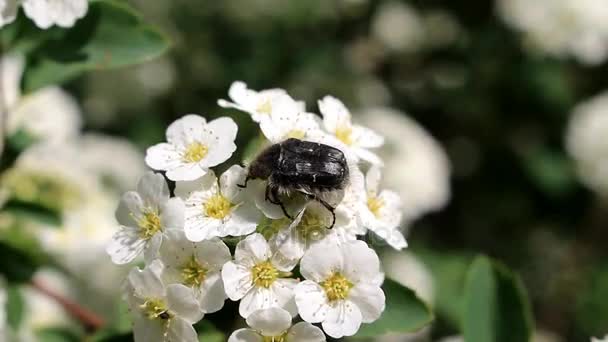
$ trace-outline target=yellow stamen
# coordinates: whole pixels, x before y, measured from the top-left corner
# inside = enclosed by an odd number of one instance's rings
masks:
[[[269,99],[266,99],[258,105],[256,109],[257,112],[263,114],[270,115],[272,111],[272,107],[271,103]]]
[[[380,217],[380,211],[383,207],[385,202],[381,199],[375,196],[368,196],[367,201],[367,205],[369,209],[376,217]]]
[[[207,155],[208,151],[208,147],[200,142],[191,142],[187,147],[182,157],[183,162],[192,163],[198,162],[201,160]]]
[[[306,133],[304,131],[295,129],[293,130],[292,130],[287,134],[287,138],[291,138],[302,139],[306,136]]]
[[[352,138],[352,129],[350,126],[346,125],[342,125],[336,129],[335,134],[336,138],[343,142],[345,144],[350,146],[353,143]]]
[[[182,273],[183,283],[190,286],[194,286],[199,287],[205,279],[208,270],[199,263],[193,255],[188,262],[184,265],[182,269]]]
[[[145,210],[142,217],[136,221],[140,229],[140,237],[145,240],[152,238],[154,235],[162,229],[160,217],[157,211],[151,210]]]
[[[206,216],[211,217],[217,219],[222,219],[229,215],[234,205],[225,197],[219,193],[212,196],[203,206],[203,210]]]
[[[259,263],[252,268],[252,276],[254,284],[259,287],[269,288],[275,280],[279,277],[280,273],[272,264],[270,261],[266,261]]]
[[[140,308],[146,317],[151,320],[162,318],[160,319],[168,319],[172,317],[171,313],[167,309],[165,303],[160,299],[147,299],[144,303],[140,305]]]
[[[287,332],[284,332],[283,334],[276,336],[263,336],[262,342],[286,342],[287,340]]]
[[[340,273],[336,272],[320,284],[325,291],[327,297],[330,302],[347,298],[348,294],[350,290],[354,285],[349,281]]]

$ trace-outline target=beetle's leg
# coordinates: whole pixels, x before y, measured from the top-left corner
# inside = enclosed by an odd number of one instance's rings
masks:
[[[253,178],[249,177],[248,175],[245,179],[245,180],[244,184],[238,184],[236,185],[240,188],[246,188],[247,186],[248,181]]]
[[[287,211],[283,203],[279,198],[278,193],[278,188],[276,187],[271,187],[267,186],[266,191],[266,199],[271,203],[277,205],[279,205],[282,211],[286,217],[292,220],[294,219]]]
[[[326,229],[332,229],[334,226],[336,221],[335,208],[332,206],[327,202],[321,198],[314,194],[306,192],[302,190],[298,190],[299,192],[303,194],[308,198],[316,201],[323,205],[332,215],[332,224]]]

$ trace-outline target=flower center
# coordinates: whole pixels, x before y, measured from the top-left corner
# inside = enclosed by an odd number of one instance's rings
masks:
[[[325,234],[326,228],[327,226],[323,219],[316,213],[307,210],[302,217],[300,222],[297,227],[298,234],[302,234],[302,237],[308,240],[320,240]]]
[[[161,231],[161,222],[159,214],[153,210],[145,210],[142,217],[136,221],[140,229],[140,235],[142,239],[147,240],[153,237],[157,232]]]
[[[277,336],[263,336],[262,341],[265,342],[286,342],[287,340],[287,332]]]
[[[252,276],[254,284],[259,287],[269,288],[272,284],[279,276],[280,272],[274,267],[270,261],[265,261],[255,265],[252,269]]]
[[[193,255],[188,262],[184,265],[182,269],[182,273],[183,283],[190,286],[200,286],[204,280],[208,271],[205,267],[204,267],[197,261]]]
[[[282,229],[286,227],[292,221],[286,218],[276,219],[271,219],[264,217],[261,223],[257,227],[255,231],[263,235],[266,240],[269,240],[275,235]]]
[[[166,306],[164,302],[160,299],[147,299],[144,303],[140,305],[140,309],[147,318],[151,320],[158,319],[162,319],[166,320],[172,317],[172,314],[168,311]]]
[[[265,99],[257,106],[256,110],[257,112],[263,114],[270,115],[272,111],[272,107],[271,102],[269,99]]]
[[[346,125],[341,125],[343,126],[340,126],[336,129],[335,134],[336,138],[343,142],[345,144],[350,146],[353,143],[352,138],[352,129],[350,126]]]
[[[198,162],[201,160],[207,155],[208,151],[208,147],[200,142],[191,142],[187,147],[182,157],[183,162],[192,163]]]
[[[296,129],[289,131],[286,136],[287,138],[291,138],[302,139],[304,138],[306,134],[304,131]]]
[[[383,207],[385,202],[381,199],[375,196],[368,196],[367,201],[367,205],[369,209],[376,217],[380,217],[380,211]]]
[[[233,206],[233,205],[227,198],[222,195],[218,193],[212,196],[204,205],[204,212],[206,216],[211,217],[217,219],[222,219],[229,215]]]
[[[350,290],[354,285],[349,281],[342,275],[340,273],[336,272],[320,284],[325,291],[327,297],[330,302],[338,300],[342,300],[346,298]]]

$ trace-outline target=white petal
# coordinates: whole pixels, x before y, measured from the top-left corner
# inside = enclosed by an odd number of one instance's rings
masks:
[[[197,260],[209,269],[219,271],[226,262],[230,261],[232,257],[229,249],[223,241],[217,238],[203,241],[195,244],[195,255]]]
[[[150,147],[146,150],[145,163],[151,168],[157,170],[169,170],[174,169],[184,164],[182,160],[181,153],[176,146],[166,143],[160,143]]]
[[[163,298],[165,294],[165,290],[159,275],[153,267],[148,266],[142,270],[136,267],[132,269],[127,278],[129,284],[135,292],[136,296],[143,299],[148,298]]]
[[[172,284],[167,286],[166,292],[168,309],[187,322],[193,324],[200,320],[204,315],[201,309],[192,289],[181,284]]]
[[[182,230],[184,226],[184,215],[185,206],[183,201],[179,198],[175,197],[170,199],[161,205],[161,222],[164,229],[168,229],[170,230],[175,229]]]
[[[176,120],[167,128],[166,135],[167,141],[172,145],[178,147],[182,147],[186,146],[200,136],[207,121],[201,116],[194,114],[188,114]]]
[[[351,149],[357,157],[374,165],[382,166],[383,162],[378,155],[366,149],[354,146]]]
[[[144,211],[145,207],[143,201],[138,193],[133,191],[129,191],[124,194],[121,198],[119,205],[116,211],[116,219],[121,225],[133,227],[138,227],[136,220],[140,218]]]
[[[181,164],[171,169],[167,169],[166,176],[170,179],[176,181],[187,181],[194,180],[203,176],[208,172],[208,168],[201,168],[200,164],[194,163],[188,163],[186,164]]]
[[[287,335],[288,341],[295,342],[319,342],[326,341],[325,335],[321,329],[307,322],[299,322],[292,327]]]
[[[144,251],[144,259],[146,263],[150,263],[153,260],[157,258],[160,246],[161,246],[162,242],[163,235],[160,233],[156,233],[154,236],[147,241]]]
[[[238,127],[232,119],[227,117],[222,117],[209,122],[208,124],[204,129],[203,143],[209,147],[208,154],[200,161],[200,165],[204,167],[210,167],[215,166],[229,159],[237,148],[234,142],[237,133]]]
[[[328,312],[326,318],[322,324],[323,330],[330,336],[334,338],[341,338],[344,336],[352,336],[358,331],[362,322],[362,316],[360,311],[357,306],[348,300],[336,302]]]
[[[257,311],[256,311],[247,317],[246,321],[249,326],[257,331],[261,332],[265,336],[276,336],[280,335],[288,329],[291,325],[292,318],[290,313],[280,308],[276,307]]]
[[[162,323],[158,320],[151,320],[139,314],[134,314],[134,327],[133,325],[134,341],[137,342],[164,342],[164,327]]]
[[[352,288],[349,292],[349,300],[353,302],[359,309],[361,311],[363,323],[370,323],[378,319],[384,310],[385,308],[385,297],[384,293],[380,287],[374,284],[369,284],[359,283]]]
[[[250,269],[244,266],[231,262],[227,262],[223,267],[221,273],[225,291],[229,298],[234,301],[239,300],[245,296],[253,286],[253,282]]]
[[[45,0],[24,0],[23,7],[26,15],[34,21],[39,28],[46,29],[55,24],[62,27],[72,27],[77,19],[81,18],[86,14],[88,7],[88,2],[85,0],[55,0],[51,1]]]
[[[195,192],[214,190],[214,194],[217,187],[217,179],[214,172],[210,169],[205,175],[200,178],[194,180],[186,181],[182,181],[176,182],[175,194],[185,200],[190,198]]]
[[[199,290],[198,299],[201,310],[206,313],[211,313],[219,311],[222,308],[227,297],[224,289],[224,285],[219,272],[216,272],[211,274],[207,275]]]
[[[372,130],[368,128],[354,124],[353,129],[353,133],[352,131],[353,136],[354,144],[360,147],[365,148],[376,148],[381,147],[384,143],[384,138]]]
[[[261,217],[261,213],[257,209],[252,203],[244,203],[237,208],[237,209],[233,211],[229,219],[223,227],[223,233],[219,236],[243,236],[254,232]]]
[[[228,340],[228,342],[263,342],[263,337],[252,329],[241,329],[234,331],[230,336]]]
[[[167,334],[165,340],[170,342],[174,341],[178,342],[198,342],[199,340],[196,332],[191,323],[181,319],[174,318],[170,320],[167,331]]]
[[[368,194],[376,197],[379,193],[379,188],[381,177],[381,168],[378,166],[372,166],[368,171],[365,177],[365,184]]]
[[[16,19],[17,11],[20,3],[16,0],[4,0],[0,4],[0,27],[4,26],[4,25],[12,23]]]
[[[312,281],[307,280],[299,283],[294,290],[294,296],[298,311],[303,320],[312,323],[318,323],[325,320],[329,307],[326,295],[322,287],[318,284]]]
[[[342,270],[344,261],[340,248],[336,245],[317,244],[309,248],[301,260],[300,269],[301,274],[308,280],[313,280],[317,282],[321,282],[330,276],[334,272]]]
[[[297,307],[295,303],[294,295],[294,291],[299,281],[295,279],[283,278],[282,279],[278,279],[271,285],[271,289],[274,294],[276,299],[275,304],[281,307],[287,311],[293,316],[297,316]]]
[[[236,262],[248,266],[253,266],[260,262],[270,259],[272,255],[269,245],[262,235],[258,233],[254,233],[238,243],[234,255]]]
[[[146,241],[140,238],[139,235],[138,229],[130,227],[121,226],[119,231],[114,234],[106,249],[112,260],[116,264],[125,264],[130,262],[143,252],[146,245]]]
[[[238,165],[233,165],[221,175],[219,183],[220,183],[220,193],[233,203],[239,202],[240,193],[244,190],[237,186],[237,184],[244,184],[244,180],[246,176],[246,173],[244,168]]]
[[[186,217],[184,229],[187,238],[191,241],[196,242],[211,238],[220,236],[220,231],[222,227],[223,229],[223,224],[221,220],[213,219],[215,218],[206,217],[201,214],[198,216],[190,217]]]
[[[191,258],[195,251],[194,244],[185,237],[183,230],[172,229],[167,231],[159,252],[160,257],[167,269],[174,269],[182,266]]]
[[[379,259],[375,251],[369,247],[364,241],[359,240],[344,244],[341,247],[344,260],[344,269],[343,267],[344,276],[352,282],[359,282],[374,278],[380,273],[380,264]]]
[[[351,118],[350,113],[341,101],[336,98],[332,96],[326,96],[318,102],[319,110],[323,116],[323,120],[324,126],[327,131],[332,133],[336,131],[336,129],[343,125],[350,125]]]
[[[254,312],[256,311],[273,307],[279,307],[281,306],[275,293],[272,289],[268,288],[260,287],[254,287],[242,298],[239,307],[239,312],[242,317],[246,318]]]
[[[141,197],[143,202],[146,207],[157,208],[169,199],[170,195],[167,183],[162,175],[151,172],[146,172],[140,179],[137,185],[137,192]]]

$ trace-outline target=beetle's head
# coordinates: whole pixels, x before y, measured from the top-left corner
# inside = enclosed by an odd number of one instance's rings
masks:
[[[261,152],[249,166],[248,173],[248,178],[253,179],[261,179],[265,180],[269,178],[276,167],[278,160],[280,156],[280,146],[277,144],[270,146]]]

